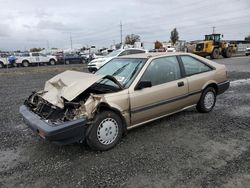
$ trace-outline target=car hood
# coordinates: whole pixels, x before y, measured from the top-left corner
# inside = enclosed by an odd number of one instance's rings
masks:
[[[95,63],[102,63],[110,60],[111,59],[113,58],[111,57],[112,58],[107,58],[103,57],[105,58],[100,58],[92,60],[90,63],[90,64]]]
[[[72,101],[74,99],[91,86],[99,80],[106,78],[111,80],[117,84],[121,89],[122,87],[120,84],[114,77],[107,75],[106,76],[80,72],[74,71],[66,71],[64,72],[59,74],[49,80],[45,83],[44,91],[42,95],[42,98],[52,104],[60,108],[64,108],[64,98],[68,101]]]

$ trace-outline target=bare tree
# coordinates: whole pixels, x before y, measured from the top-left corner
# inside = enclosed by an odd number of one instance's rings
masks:
[[[32,48],[31,47],[30,52],[39,52],[45,49],[43,48]]]
[[[250,41],[250,36],[249,34],[246,38],[245,36],[245,41]]]
[[[140,42],[140,36],[139,35],[131,34],[129,36],[128,34],[125,38],[125,44],[135,45],[133,44],[136,42]]]

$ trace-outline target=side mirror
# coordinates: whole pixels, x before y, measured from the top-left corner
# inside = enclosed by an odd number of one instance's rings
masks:
[[[223,38],[224,37],[222,33],[221,37]]]
[[[140,90],[144,88],[152,87],[152,85],[151,81],[140,81],[135,88],[135,90]]]

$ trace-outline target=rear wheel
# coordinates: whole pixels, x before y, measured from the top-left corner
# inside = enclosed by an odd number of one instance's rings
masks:
[[[216,102],[216,92],[214,88],[213,87],[209,87],[205,89],[202,94],[200,100],[197,105],[196,107],[199,112],[203,113],[207,113],[211,111],[214,107]]]
[[[52,58],[49,62],[50,65],[56,65],[56,61],[53,59]]]
[[[29,66],[29,62],[27,61],[23,61],[22,64],[23,67],[28,67]]]
[[[102,151],[110,149],[116,145],[120,140],[122,137],[122,130],[123,130],[121,118],[115,113],[111,111],[104,111],[99,114],[97,114],[92,126],[89,127],[90,130],[86,131],[90,134],[87,135],[87,142],[90,147],[95,150],[100,150]]]
[[[214,49],[210,57],[212,58],[210,59],[218,59],[220,54],[219,49],[218,48],[214,48]]]
[[[231,47],[227,47],[229,48],[226,48],[223,56],[225,58],[230,58],[232,55],[233,49]]]
[[[71,63],[69,62],[71,61],[67,60],[66,59],[65,64],[69,65]]]

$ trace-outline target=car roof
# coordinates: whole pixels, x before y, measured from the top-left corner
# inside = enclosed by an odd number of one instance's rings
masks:
[[[122,51],[130,50],[134,50],[147,51],[145,49],[137,48],[127,48],[123,49],[118,49]]]
[[[149,53],[142,53],[127,55],[118,57],[121,58],[146,58],[146,59],[158,57],[172,56],[175,55],[186,55],[191,53],[179,52],[151,52]]]

